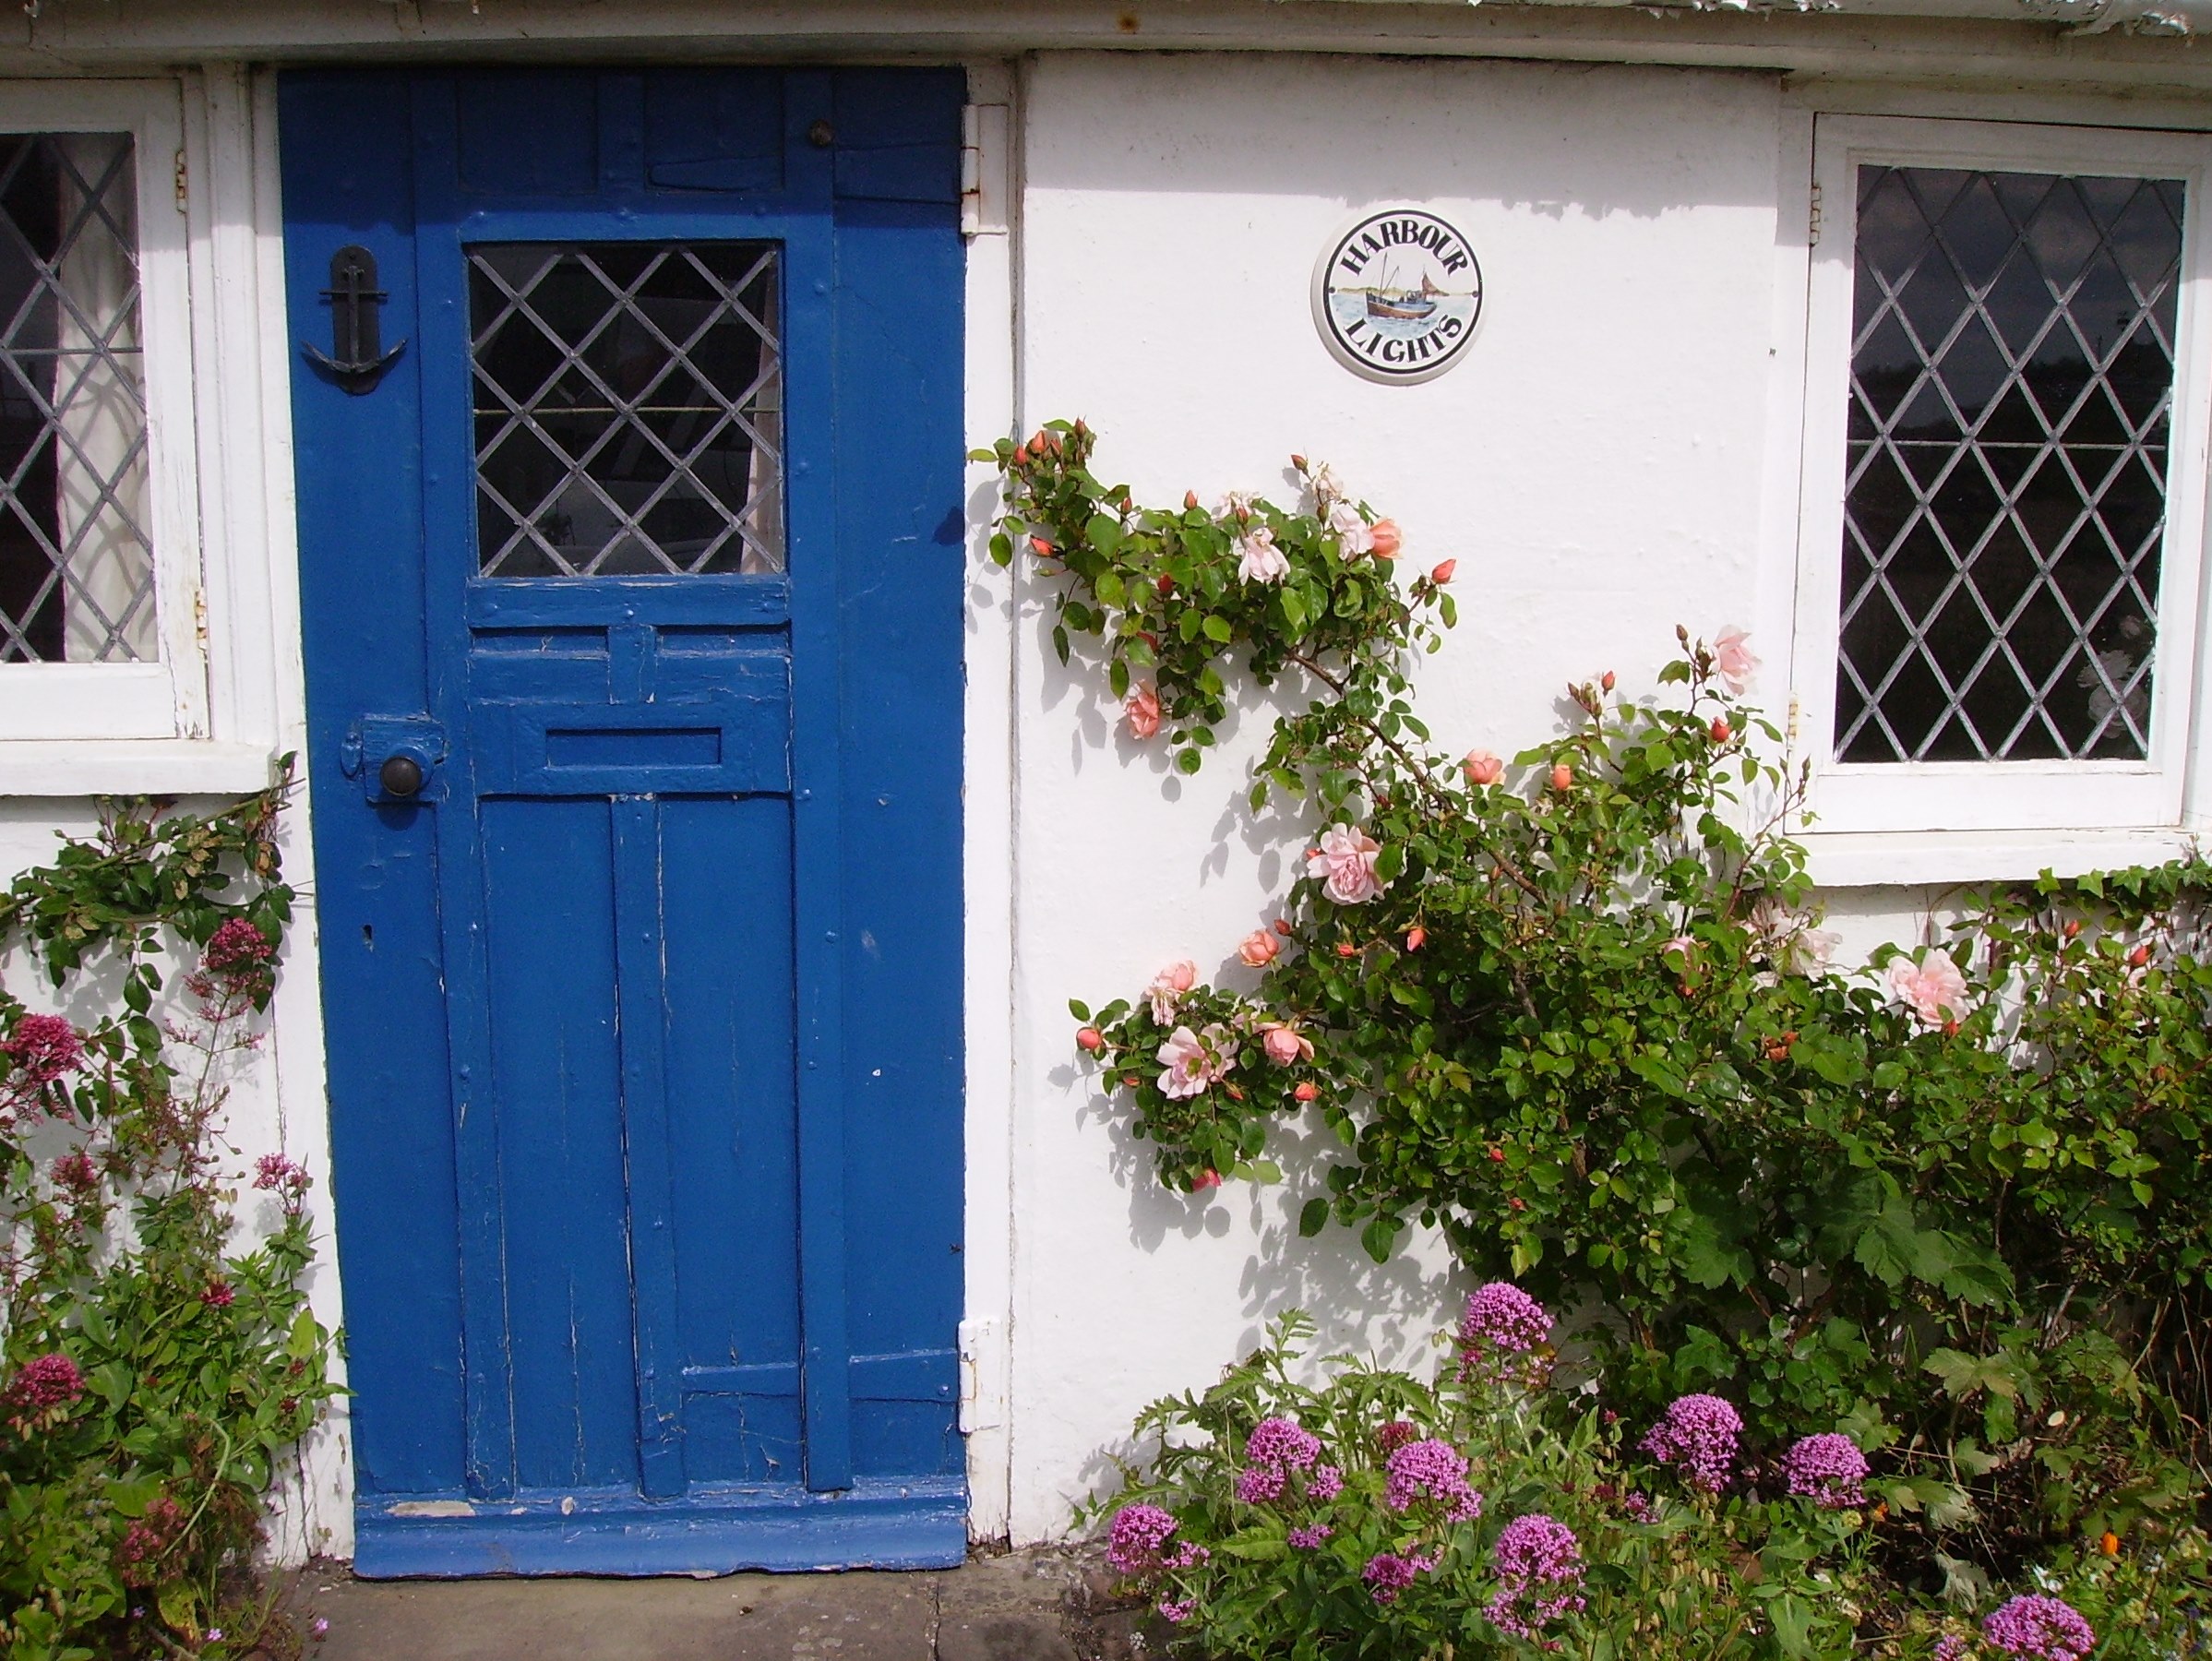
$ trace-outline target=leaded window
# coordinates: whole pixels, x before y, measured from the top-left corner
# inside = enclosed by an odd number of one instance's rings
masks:
[[[0,663],[113,663],[153,660],[158,654],[153,553],[147,522],[147,410],[140,330],[134,143],[127,133],[0,135]]]
[[[2149,753],[2185,188],[2175,179],[1883,165],[1859,166],[1835,753],[1844,762],[2143,759]]]
[[[469,250],[480,572],[496,578],[767,573],[784,568],[779,249],[767,243],[480,245]]]

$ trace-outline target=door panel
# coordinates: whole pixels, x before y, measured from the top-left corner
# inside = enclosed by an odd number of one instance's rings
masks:
[[[359,1566],[365,1573],[620,1571],[957,1561],[965,1542],[954,1344],[960,1294],[959,676],[962,588],[957,77],[936,71],[298,73],[282,83],[287,245],[294,332],[341,340],[334,260],[372,261],[389,365],[357,376],[301,362],[294,377],[315,818],[338,1201],[360,1454]]]

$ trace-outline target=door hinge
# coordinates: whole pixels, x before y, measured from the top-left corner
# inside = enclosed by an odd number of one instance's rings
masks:
[[[964,238],[1008,233],[1006,204],[1008,168],[1009,107],[1004,104],[969,104],[963,108],[963,138],[961,153],[961,231]]]
[[[188,174],[186,154],[181,146],[175,152],[173,174],[174,199],[176,209],[181,213],[186,211],[188,190]]]
[[[1810,246],[1817,246],[1821,237],[1823,216],[1823,185],[1817,181],[1811,185],[1808,230]]]

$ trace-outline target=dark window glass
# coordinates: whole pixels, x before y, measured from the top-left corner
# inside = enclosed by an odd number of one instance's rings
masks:
[[[2184,192],[2180,181],[1865,166],[1859,169],[1835,753],[1844,761],[2143,759],[2147,752]]]
[[[775,572],[784,568],[778,248],[762,243],[623,244],[480,245],[469,250],[480,570],[489,577],[560,577]]]

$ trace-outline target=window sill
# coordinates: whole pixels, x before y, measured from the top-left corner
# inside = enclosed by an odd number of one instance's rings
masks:
[[[83,797],[101,795],[245,795],[263,788],[269,779],[274,752],[268,746],[172,739],[168,740],[102,740],[7,741],[0,744],[0,797]]]
[[[2062,878],[2130,866],[2162,864],[2189,853],[2204,833],[2177,827],[2145,827],[2090,830],[1809,832],[1801,836],[1813,882],[1823,889],[1909,885],[1957,885],[2033,878],[2048,868]]]

